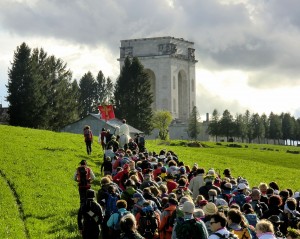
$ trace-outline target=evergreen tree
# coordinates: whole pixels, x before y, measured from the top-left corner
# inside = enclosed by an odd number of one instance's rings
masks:
[[[188,121],[188,134],[192,139],[197,140],[199,133],[200,135],[201,129],[200,118],[198,110],[196,106],[194,106],[191,113],[189,118]]]
[[[82,111],[81,112],[80,116],[83,117],[89,114],[90,113],[97,113],[98,111],[98,104],[96,90],[96,82],[91,72],[89,70],[89,72],[84,74],[84,75],[80,80],[79,84],[80,92],[80,102]]]
[[[17,49],[14,53],[14,59],[11,67],[8,71],[8,93],[7,100],[9,103],[8,112],[10,116],[9,121],[10,124],[16,126],[33,127],[29,117],[32,112],[31,97],[35,86],[32,80],[32,66],[30,57],[31,53],[31,49],[27,45],[26,43],[22,43]]]
[[[113,99],[114,91],[114,85],[111,79],[108,76],[106,83],[106,98],[109,104],[114,104],[114,97]]]
[[[216,139],[215,139],[217,143],[217,138],[220,134],[220,127],[219,123],[220,119],[220,116],[217,110],[218,109],[214,109],[212,114],[212,118],[210,122],[209,120],[208,130],[208,134],[214,136],[215,136]]]
[[[284,141],[285,139],[285,143],[287,146],[287,140],[293,140],[295,137],[295,124],[293,119],[289,113],[282,113],[281,117],[282,119],[282,137]]]
[[[263,122],[258,114],[258,113],[252,115],[250,120],[251,124],[251,126],[253,134],[253,139],[257,138],[258,139],[258,143],[261,143],[261,139],[264,137],[265,131],[264,127]]]
[[[96,100],[97,104],[100,105],[108,100],[107,97],[107,89],[106,80],[104,76],[104,75],[101,70],[100,70],[97,76],[96,81]]]
[[[153,120],[153,127],[158,129],[159,131],[159,138],[162,140],[168,140],[169,138],[169,132],[168,128],[172,121],[172,116],[170,112],[168,111],[157,111],[154,113]]]
[[[72,73],[67,69],[67,65],[60,59],[56,59],[55,56],[50,56],[48,59],[47,66],[49,70],[48,81],[49,88],[47,92],[48,102],[46,103],[50,105],[48,112],[49,128],[55,130],[59,130],[63,126],[74,121],[74,120],[78,118],[77,105],[75,97],[77,95],[73,93],[72,77]]]
[[[264,137],[267,141],[265,142],[268,143],[269,135],[269,121],[267,115],[263,113],[261,116],[261,120],[263,124],[264,128]]]
[[[57,130],[64,125],[73,121],[78,118],[78,107],[75,106],[78,100],[74,94],[72,84],[72,75],[70,71],[66,69],[68,67],[59,59],[57,59],[53,56],[48,57],[43,49],[34,49],[31,55],[31,49],[24,43],[16,50],[12,67],[9,71],[8,96],[11,124],[21,126]]]
[[[274,144],[275,142],[275,140],[277,140],[279,145],[279,141],[282,137],[282,121],[280,117],[272,112],[271,112],[269,116],[269,132],[270,138],[274,140]]]
[[[245,123],[244,116],[241,114],[237,114],[236,118],[234,122],[234,129],[235,127],[234,133],[235,131],[234,135],[239,138],[241,138],[241,139],[243,143],[247,135],[247,127]]]
[[[221,135],[226,137],[228,142],[229,138],[230,137],[233,135],[234,131],[233,117],[232,116],[228,110],[226,109],[223,113],[222,117],[220,121],[220,131]]]
[[[125,118],[129,124],[138,129],[142,130],[144,133],[149,134],[153,128],[152,123],[153,112],[151,106],[153,100],[153,96],[151,92],[151,85],[150,80],[148,74],[144,71],[144,67],[136,57],[133,58],[132,61],[127,57],[124,62],[124,66],[122,67],[120,75],[116,82],[114,94],[116,108],[115,113],[117,118]]]

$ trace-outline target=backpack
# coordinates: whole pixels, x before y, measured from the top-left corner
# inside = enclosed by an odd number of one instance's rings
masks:
[[[170,211],[168,212],[169,214],[167,218],[167,221],[165,225],[165,230],[168,231],[172,231],[173,227],[174,226],[177,215],[177,214],[176,210],[177,212],[176,208],[174,211],[170,212]]]
[[[90,173],[89,168],[85,167],[78,167],[77,172],[77,181],[79,186],[82,187],[87,187],[89,185],[90,181]]]
[[[235,234],[230,232],[228,236],[220,234],[221,233],[213,233],[213,234],[218,236],[219,238],[226,239],[238,239],[237,235],[235,235]]]
[[[105,214],[109,216],[114,213],[118,212],[118,210],[116,204],[119,199],[117,195],[113,195],[109,193],[106,194],[108,194],[106,202]]]
[[[126,215],[130,213],[131,212],[127,211],[122,214],[119,212],[118,213],[118,220],[116,224],[114,225],[113,230],[116,231],[120,231],[120,220]]]
[[[238,204],[240,207],[241,209],[242,207],[246,202],[246,195],[245,195],[241,193],[238,194],[233,197],[233,202]]]
[[[92,135],[91,130],[87,129],[85,129],[84,132],[84,136],[86,141],[91,141],[92,137]]]
[[[147,239],[152,239],[156,233],[157,235],[158,233],[158,221],[154,212],[154,211],[150,210],[152,211],[142,212],[141,211],[141,216],[139,220],[139,227],[138,231],[139,231],[141,235]]]
[[[247,230],[249,229],[245,227],[239,230],[233,230],[233,233],[240,239],[251,239],[252,237],[250,234],[249,230]]]
[[[192,239],[205,238],[205,236],[207,237],[208,235],[203,235],[203,233],[205,230],[205,225],[201,223],[201,222],[194,218],[193,219],[184,221],[183,217],[176,221],[178,222],[177,223],[175,228],[176,234],[176,238],[181,239]]]

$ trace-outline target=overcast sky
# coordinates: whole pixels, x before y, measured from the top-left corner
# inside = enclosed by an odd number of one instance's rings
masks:
[[[89,70],[95,75],[101,70],[115,81],[119,73],[119,64],[117,60],[119,54],[120,40],[138,38],[170,36],[194,42],[196,60],[197,107],[201,114],[210,113],[216,108],[221,114],[227,108],[234,117],[236,113],[243,113],[248,109],[252,113],[275,113],[288,112],[298,118],[300,114],[300,6],[300,0],[140,0],[0,0],[0,98],[3,106],[9,105],[5,100],[7,93],[6,85],[8,77],[7,72],[13,60],[13,53],[23,41],[31,48],[42,48],[49,54],[62,59],[73,73],[73,79],[79,79]]]

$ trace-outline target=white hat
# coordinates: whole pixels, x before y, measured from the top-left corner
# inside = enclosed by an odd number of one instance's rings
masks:
[[[187,202],[184,202],[182,210],[183,212],[193,214],[195,209],[195,207],[194,203],[190,201],[185,201]]]
[[[239,183],[237,187],[237,190],[241,190],[246,189],[249,187],[244,183]]]

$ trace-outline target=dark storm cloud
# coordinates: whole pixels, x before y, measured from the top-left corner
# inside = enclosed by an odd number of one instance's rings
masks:
[[[0,28],[5,29],[15,35],[26,36],[48,37],[67,41],[71,43],[85,45],[91,48],[101,45],[107,47],[116,57],[119,53],[120,40],[124,39],[163,36],[174,36],[195,42],[196,56],[199,61],[197,67],[202,67],[209,70],[240,70],[250,73],[248,85],[255,88],[276,87],[299,84],[298,62],[300,62],[300,30],[300,15],[298,11],[300,7],[300,1],[294,0],[279,1],[257,0],[238,2],[233,0],[226,4],[222,1],[214,0],[188,0],[184,1],[142,0],[107,1],[93,0],[59,0],[37,1],[31,4],[26,1],[19,3],[9,0],[0,1]]]

